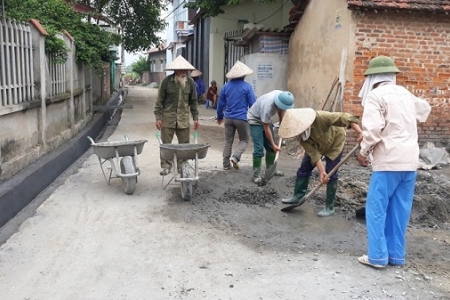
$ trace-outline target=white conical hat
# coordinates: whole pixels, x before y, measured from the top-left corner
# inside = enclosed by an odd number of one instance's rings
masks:
[[[192,71],[190,75],[192,77],[197,77],[203,74],[202,73],[202,72],[196,69]]]
[[[230,79],[240,78],[246,76],[247,76],[253,73],[253,70],[251,69],[243,63],[239,61],[236,61],[236,62],[226,75],[227,78]]]
[[[180,55],[168,65],[166,66],[166,70],[194,70],[195,68],[185,59]]]
[[[302,133],[311,126],[314,121],[316,117],[316,111],[311,108],[294,108],[292,109],[287,109],[283,118],[281,124],[279,128],[278,133],[281,138],[290,138],[298,135]]]

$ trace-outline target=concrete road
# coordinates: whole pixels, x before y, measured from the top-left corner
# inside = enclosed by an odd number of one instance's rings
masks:
[[[162,189],[162,178],[159,174],[159,150],[155,136],[154,117],[152,111],[156,90],[131,86],[127,102],[135,107],[123,111],[121,120],[110,137],[111,141],[122,140],[126,133],[131,140],[147,139],[143,153],[137,157],[141,171],[135,192],[132,196],[123,193],[120,179],[112,179],[110,186],[104,180],[97,157],[91,152],[87,153],[64,179],[60,186],[54,185],[39,204],[34,212],[0,248],[0,299],[10,300],[39,299],[235,299],[449,299],[447,278],[431,278],[399,268],[378,271],[358,264],[354,257],[345,253],[301,252],[295,253],[291,250],[254,248],[240,242],[232,228],[222,229],[226,220],[219,227],[210,222],[191,222],[188,216],[180,214],[177,219],[170,216],[179,209],[196,209],[194,205],[179,199],[179,188]],[[208,164],[203,170],[220,167],[222,160],[220,147],[209,149]],[[214,111],[202,109],[202,122],[213,126]],[[248,161],[251,153],[247,153],[244,159]]]

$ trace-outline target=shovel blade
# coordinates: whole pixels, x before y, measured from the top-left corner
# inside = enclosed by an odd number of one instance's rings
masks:
[[[292,205],[282,208],[281,210],[282,212],[286,212],[290,211],[299,205],[294,204],[296,205]]]
[[[266,170],[264,178],[264,182],[266,183],[273,177],[276,170],[277,164],[276,160],[273,165],[272,165]]]

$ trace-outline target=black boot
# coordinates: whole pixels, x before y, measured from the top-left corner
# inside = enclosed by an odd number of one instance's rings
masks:
[[[329,216],[333,214],[334,214],[335,210],[334,209],[334,204],[336,196],[337,186],[338,180],[333,180],[335,181],[328,182],[327,186],[325,207],[318,213],[318,216],[323,217]]]
[[[288,198],[282,199],[282,203],[287,204],[296,204],[300,205],[303,204],[306,199],[302,202],[300,202],[303,197],[305,196],[308,186],[310,177],[298,177],[295,184],[293,196],[292,196]]]

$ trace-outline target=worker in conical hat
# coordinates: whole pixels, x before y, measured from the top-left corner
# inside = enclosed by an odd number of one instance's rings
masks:
[[[205,95],[206,89],[202,77],[201,79],[202,72],[199,70],[196,69],[192,71],[190,75],[194,81],[196,85],[196,89],[198,101],[199,105],[203,103],[205,99]],[[207,102],[205,104],[205,108],[208,108],[206,104]]]
[[[198,113],[199,115],[198,105],[198,101],[195,84],[192,78],[188,76],[188,72],[195,69],[191,64],[180,55],[167,66],[165,70],[173,70],[174,73],[165,77],[162,81],[159,87],[157,100],[154,107],[154,112],[156,120],[156,128],[161,131],[161,139],[163,143],[172,143],[173,137],[176,133],[179,143],[190,143],[190,125],[189,118],[191,113],[194,123],[194,130],[199,129]],[[161,166],[162,170],[159,174],[164,176],[171,172],[172,166],[172,161],[164,160],[161,156]]]
[[[338,172],[336,172],[328,179],[327,174],[341,161],[346,135],[345,128],[353,128],[358,135],[358,141],[362,140],[362,131],[358,124],[360,120],[355,116],[349,113],[339,112],[317,111],[311,108],[300,108],[298,109],[288,109],[280,126],[278,134],[283,138],[288,138],[297,137],[305,151],[301,164],[298,170],[293,195],[288,198],[282,199],[283,204],[295,204],[299,205],[307,201],[304,197],[307,190],[310,177],[314,168],[317,167],[320,175],[320,180],[323,184],[327,184],[327,188],[325,206],[317,215],[323,217],[332,215],[335,211],[334,206],[336,195],[338,179]],[[323,155],[327,165],[324,167],[321,159]]]
[[[249,83],[244,80],[246,76],[254,72],[250,68],[238,60],[225,76],[230,80],[222,87],[217,106],[217,122],[220,126],[224,121],[225,133],[225,142],[223,150],[223,166],[224,170],[229,170],[232,165],[234,169],[238,170],[241,156],[248,146],[250,134],[250,129],[247,120],[247,111],[252,106],[256,99],[253,89]],[[236,131],[238,134],[239,142],[235,150],[231,151]]]

